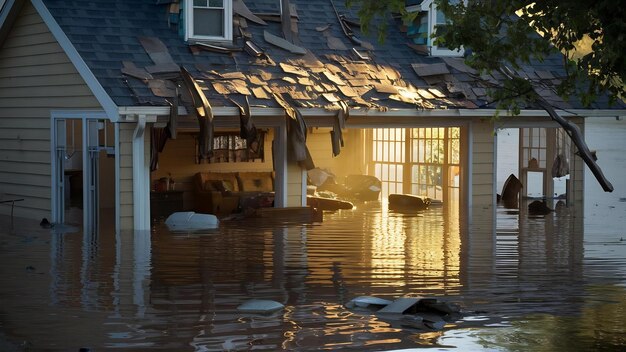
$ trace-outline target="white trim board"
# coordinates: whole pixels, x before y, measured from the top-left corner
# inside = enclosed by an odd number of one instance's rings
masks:
[[[78,72],[103,108],[107,115],[106,117],[113,122],[118,122],[119,118],[118,108],[111,98],[91,71],[62,29],[44,4],[42,0],[31,0],[33,5],[48,27],[51,32],[75,67]]]

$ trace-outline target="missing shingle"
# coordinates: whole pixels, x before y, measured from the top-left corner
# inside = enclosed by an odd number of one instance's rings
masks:
[[[422,77],[427,76],[446,74],[450,73],[445,63],[415,63],[411,65],[412,67],[417,74]]]
[[[271,44],[288,51],[292,53],[299,54],[303,55],[306,54],[306,50],[299,46],[295,45],[284,39],[270,33],[264,30],[264,37],[265,41]]]

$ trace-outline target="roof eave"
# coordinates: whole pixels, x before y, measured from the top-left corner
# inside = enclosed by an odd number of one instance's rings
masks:
[[[108,118],[113,122],[119,122],[119,115],[117,106],[102,86],[69,39],[52,15],[42,0],[31,0],[32,4],[47,26],[74,66],[104,110]]]

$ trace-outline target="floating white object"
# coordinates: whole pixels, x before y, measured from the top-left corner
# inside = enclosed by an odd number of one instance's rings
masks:
[[[270,300],[261,300],[253,299],[244,303],[237,307],[240,312],[247,313],[256,313],[265,314],[274,312],[283,309],[284,305],[278,302]]]
[[[215,215],[209,214],[201,214],[193,212],[175,212],[166,219],[165,223],[170,230],[181,231],[188,231],[210,229],[217,228],[219,224],[219,221]]]
[[[376,297],[370,296],[360,296],[351,300],[344,305],[349,309],[356,308],[379,308],[379,309],[392,303],[392,301]]]

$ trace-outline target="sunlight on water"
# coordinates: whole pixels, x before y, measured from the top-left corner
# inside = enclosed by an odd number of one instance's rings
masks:
[[[624,277],[615,276],[625,259],[582,263],[582,237],[574,235],[578,230],[568,213],[516,221],[517,215],[499,209],[507,227],[499,230],[493,266],[471,266],[472,256],[464,254],[457,207],[435,207],[415,214],[390,213],[378,203],[361,204],[356,210],[326,213],[325,222],[310,225],[278,224],[267,226],[256,220],[223,223],[219,230],[196,234],[173,233],[158,225],[152,233],[93,234],[55,233],[24,222],[1,234],[2,258],[0,288],[2,303],[0,327],[13,347],[24,343],[34,349],[75,350],[81,347],[212,351],[257,349],[305,351],[317,349],[388,350],[422,347],[457,348],[464,350],[523,350],[521,346],[542,346],[543,340],[557,337],[565,328],[576,342],[588,346],[595,344],[623,345],[626,307]],[[387,298],[422,295],[435,296],[462,305],[466,317],[440,331],[427,332],[392,326],[373,315],[353,312],[342,304],[359,295],[374,295]],[[275,300],[286,305],[285,310],[269,315],[241,314],[235,308],[250,298]],[[531,343],[522,336],[540,336]],[[563,343],[555,343],[553,348],[570,346]],[[602,341],[592,336],[600,333]]]
[[[135,351],[158,349],[169,351],[309,350],[395,350],[414,351],[423,347],[461,351],[552,351],[623,350],[626,345],[626,252],[624,181],[618,177],[623,168],[624,152],[598,148],[600,156],[614,158],[619,166],[605,169],[617,187],[613,194],[589,193],[584,222],[579,209],[572,207],[544,216],[532,216],[516,209],[497,208],[497,235],[493,238],[492,218],[477,219],[471,228],[463,221],[456,202],[409,214],[389,212],[385,203],[358,204],[356,210],[325,213],[324,222],[305,225],[255,219],[223,222],[219,229],[194,234],[169,232],[161,223],[150,232],[137,232],[86,234],[40,228],[36,221],[0,219],[0,351],[76,351],[82,347],[94,350],[117,349]],[[464,315],[440,331],[422,331],[386,322],[367,312],[351,311],[343,306],[347,301],[362,294],[391,299],[402,296],[432,296],[461,305]],[[284,310],[267,315],[240,313],[236,307],[250,299],[272,299],[285,305]],[[592,143],[602,135],[615,142],[607,127],[589,128]]]

